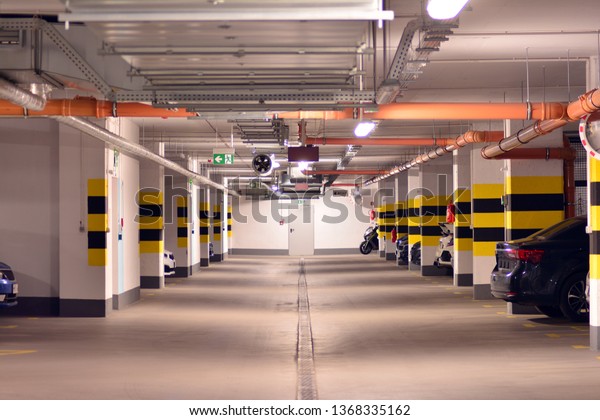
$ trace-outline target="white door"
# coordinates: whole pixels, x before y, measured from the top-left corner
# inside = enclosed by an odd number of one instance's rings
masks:
[[[314,255],[314,209],[311,204],[311,200],[296,200],[297,205],[293,204],[289,208],[288,239],[289,256]]]

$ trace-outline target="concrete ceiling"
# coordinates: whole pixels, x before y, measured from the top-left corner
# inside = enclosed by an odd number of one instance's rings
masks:
[[[334,15],[355,10],[375,10],[379,2],[370,0],[338,1],[249,1],[231,0],[203,1],[79,0],[0,1],[0,14],[60,15],[59,21],[83,22],[104,43],[100,55],[104,57],[119,56],[129,64],[128,78],[143,83],[145,92],[196,92],[215,94],[216,102],[175,102],[179,107],[198,106],[199,118],[191,120],[135,119],[142,129],[143,141],[165,140],[176,157],[186,153],[207,163],[213,148],[234,143],[238,157],[235,168],[248,169],[255,146],[243,143],[237,127],[246,118],[266,117],[291,109],[304,109],[314,105],[300,96],[306,94],[339,98],[359,98],[361,93],[372,95],[385,79],[404,30],[412,20],[423,19],[422,0],[388,0],[385,9],[394,11],[395,18],[380,29],[370,21],[335,20]],[[596,0],[579,0],[576,5],[555,0],[471,0],[448,37],[429,58],[397,102],[445,101],[522,102],[528,97],[533,101],[569,101],[586,90],[586,65],[589,57],[598,55],[600,3]],[[470,128],[472,121],[440,121],[433,114],[430,121],[382,121],[371,137],[455,136]],[[387,167],[422,149],[405,146],[364,146],[349,164],[348,169]],[[306,126],[309,137],[351,137],[355,121],[309,120]],[[319,169],[334,168],[345,150],[345,146],[322,146]],[[291,143],[297,141],[298,120],[288,119]],[[250,101],[228,101],[229,94],[251,94]],[[265,94],[266,103],[253,102],[256,94]],[[251,14],[264,16],[261,20],[243,20]],[[181,21],[181,14],[193,15],[193,20]],[[212,17],[216,12],[229,17],[222,20]],[[355,178],[340,178],[339,182],[351,182]],[[281,100],[269,103],[276,93]],[[285,153],[278,153],[278,160],[285,160]],[[273,144],[272,151],[285,151]],[[207,20],[197,19],[205,14]]]

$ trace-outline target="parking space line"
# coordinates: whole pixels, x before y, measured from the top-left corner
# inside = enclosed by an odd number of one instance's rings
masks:
[[[497,312],[496,313],[496,314],[501,315],[505,315],[506,313],[506,311],[499,311]]]
[[[536,325],[531,323],[530,323],[523,324],[524,327],[529,328],[535,328],[538,326]]]
[[[580,345],[573,345],[571,346],[575,349],[590,349],[590,346]]]
[[[37,350],[0,350],[0,356],[19,355],[29,354],[37,352]]]
[[[12,329],[17,328],[17,325],[7,325],[3,326],[0,326],[1,329]]]

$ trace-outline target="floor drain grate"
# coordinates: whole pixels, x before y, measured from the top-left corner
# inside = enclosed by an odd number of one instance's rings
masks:
[[[305,267],[305,262],[303,258],[300,261],[298,284],[298,330],[297,353],[297,399],[302,400],[313,400],[318,399],[315,374],[314,357],[312,333]]]

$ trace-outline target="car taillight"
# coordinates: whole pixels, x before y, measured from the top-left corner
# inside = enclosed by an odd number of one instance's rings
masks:
[[[533,264],[539,264],[541,261],[545,250],[535,250],[517,249],[507,250],[507,256],[511,258],[526,262]]]

